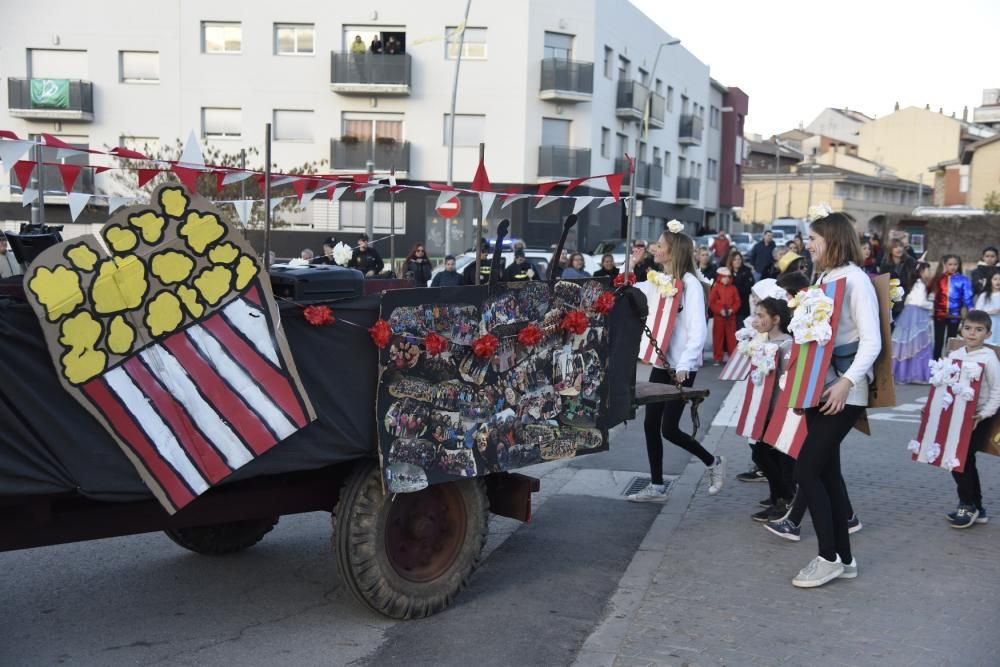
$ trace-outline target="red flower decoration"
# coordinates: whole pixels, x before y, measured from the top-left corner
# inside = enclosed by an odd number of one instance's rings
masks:
[[[532,347],[540,342],[542,338],[542,332],[535,324],[529,324],[520,330],[518,334],[518,342],[525,347]]]
[[[477,357],[484,358],[492,357],[496,352],[499,346],[499,341],[495,335],[487,334],[474,340],[472,344],[472,348],[474,353]]]
[[[391,330],[389,325],[384,319],[378,319],[372,327],[368,330],[374,343],[381,349],[388,345],[391,335]]]
[[[332,313],[331,309],[327,306],[323,305],[313,305],[305,308],[303,314],[308,323],[314,326],[325,326],[333,324],[336,320]]]
[[[594,311],[603,315],[608,314],[613,308],[615,304],[615,298],[613,292],[604,292],[595,300],[593,307]]]
[[[431,332],[425,338],[425,349],[428,355],[432,356],[436,356],[447,350],[448,346],[448,340],[438,334]]]
[[[575,334],[581,334],[585,332],[589,324],[586,314],[580,310],[574,310],[566,314],[563,318],[561,324],[561,328],[566,331]]]
[[[626,274],[620,273],[613,279],[613,287],[620,287],[624,285],[626,278]],[[631,272],[628,275],[628,285],[630,286],[636,284],[636,275]]]

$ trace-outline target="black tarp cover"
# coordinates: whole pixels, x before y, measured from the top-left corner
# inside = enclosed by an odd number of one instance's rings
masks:
[[[140,500],[152,495],[128,459],[107,432],[60,384],[35,315],[26,302],[0,297],[0,497],[76,491],[93,499],[113,501]],[[317,468],[375,454],[374,409],[378,375],[377,352],[366,329],[378,318],[379,296],[373,296],[330,304],[338,323],[317,328],[306,322],[298,305],[283,303],[280,308],[282,324],[302,380],[319,418],[231,475],[226,482],[266,475]]]

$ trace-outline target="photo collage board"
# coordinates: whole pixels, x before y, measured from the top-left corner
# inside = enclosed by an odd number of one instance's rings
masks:
[[[381,316],[391,327],[391,340],[381,351],[377,411],[380,455],[386,488],[392,493],[417,491],[431,484],[516,469],[528,465],[607,449],[607,433],[602,421],[606,409],[609,336],[604,315],[597,308],[598,297],[610,290],[605,281],[590,280],[549,283],[535,281],[492,286],[435,288],[390,291],[383,294]],[[562,327],[565,316],[579,310],[586,316],[586,329],[580,334]],[[489,334],[496,338],[496,353],[482,357],[475,352],[476,340]],[[426,339],[432,333],[448,341],[444,352],[428,353]],[[532,324],[542,334],[534,344],[522,343],[517,334]]]

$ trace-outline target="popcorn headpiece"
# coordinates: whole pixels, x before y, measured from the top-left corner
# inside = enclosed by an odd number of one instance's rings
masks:
[[[676,219],[672,219],[667,223],[666,228],[670,233],[678,234],[684,231],[684,224]]]
[[[817,220],[824,218],[833,213],[832,207],[826,202],[822,202],[809,208],[807,216],[810,222],[814,222]]]

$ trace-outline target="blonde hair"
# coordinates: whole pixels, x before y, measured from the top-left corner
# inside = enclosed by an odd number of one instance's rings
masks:
[[[669,252],[668,265],[662,267],[666,273],[676,279],[681,279],[686,272],[696,275],[694,256],[695,250],[693,240],[684,233],[676,233],[665,231],[661,236],[660,242],[664,243]]]

